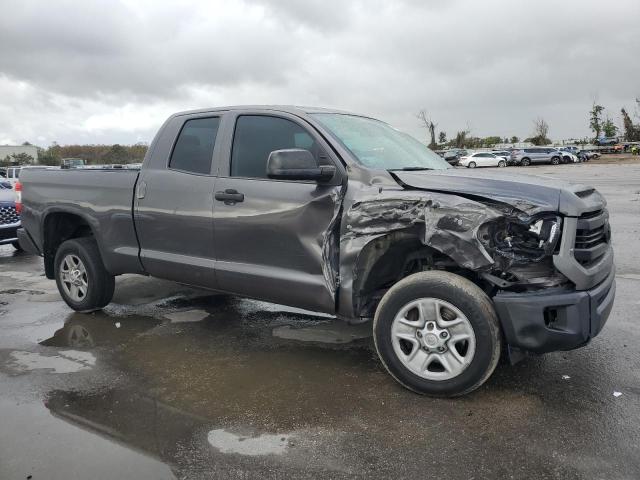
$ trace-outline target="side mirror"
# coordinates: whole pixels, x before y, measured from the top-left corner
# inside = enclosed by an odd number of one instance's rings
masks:
[[[270,152],[267,162],[267,176],[272,179],[289,180],[314,180],[319,182],[330,180],[335,175],[336,169],[334,165],[327,165],[319,166],[315,158],[308,150],[300,149],[284,149]]]

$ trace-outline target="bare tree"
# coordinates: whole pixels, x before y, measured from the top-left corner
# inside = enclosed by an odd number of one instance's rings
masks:
[[[428,130],[430,138],[429,147],[432,148],[437,145],[436,140],[435,130],[437,126],[437,124],[433,122],[431,118],[427,113],[425,109],[423,109],[418,112],[417,117],[420,121],[421,125]]]
[[[543,118],[539,117],[534,122],[534,130],[535,136],[541,139],[547,139],[548,132],[549,130],[549,126],[547,122]]]

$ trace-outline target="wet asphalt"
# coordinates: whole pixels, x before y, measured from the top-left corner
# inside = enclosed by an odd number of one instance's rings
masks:
[[[41,259],[15,252],[10,246],[0,247],[0,480],[14,479],[331,478],[411,478],[640,479],[640,252],[640,165],[578,165],[519,168],[519,172],[553,176],[596,186],[608,198],[617,264],[617,299],[605,330],[585,348],[530,358],[515,366],[502,363],[487,383],[472,395],[453,400],[429,399],[404,390],[387,375],[377,360],[367,326],[350,327],[323,316],[271,304],[222,296],[155,279],[131,276],[118,277],[114,303],[96,314],[74,314],[59,298],[54,282],[45,279]]]

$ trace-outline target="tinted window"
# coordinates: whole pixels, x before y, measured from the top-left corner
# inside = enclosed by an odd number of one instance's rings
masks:
[[[200,174],[210,174],[211,168],[212,156],[220,119],[216,117],[212,118],[201,118],[189,120],[185,123],[179,135],[170,160],[169,167],[172,168]]]
[[[248,115],[239,117],[236,123],[233,143],[231,163],[231,176],[255,178],[267,178],[266,171],[267,160],[270,153],[275,150],[296,148],[309,150],[317,158],[317,146],[315,141],[307,131],[297,124],[287,119],[267,116],[254,116]]]

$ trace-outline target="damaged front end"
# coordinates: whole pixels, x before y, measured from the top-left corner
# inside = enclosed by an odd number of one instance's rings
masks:
[[[341,237],[342,269],[341,278],[352,280],[342,286],[351,292],[355,317],[371,317],[380,298],[388,288],[404,276],[419,271],[437,269],[447,270],[465,276],[481,286],[491,297],[500,291],[525,292],[567,284],[568,280],[554,268],[552,257],[560,239],[562,220],[556,213],[526,212],[507,203],[475,196],[425,191],[383,191],[370,195],[361,194],[345,212]]]

